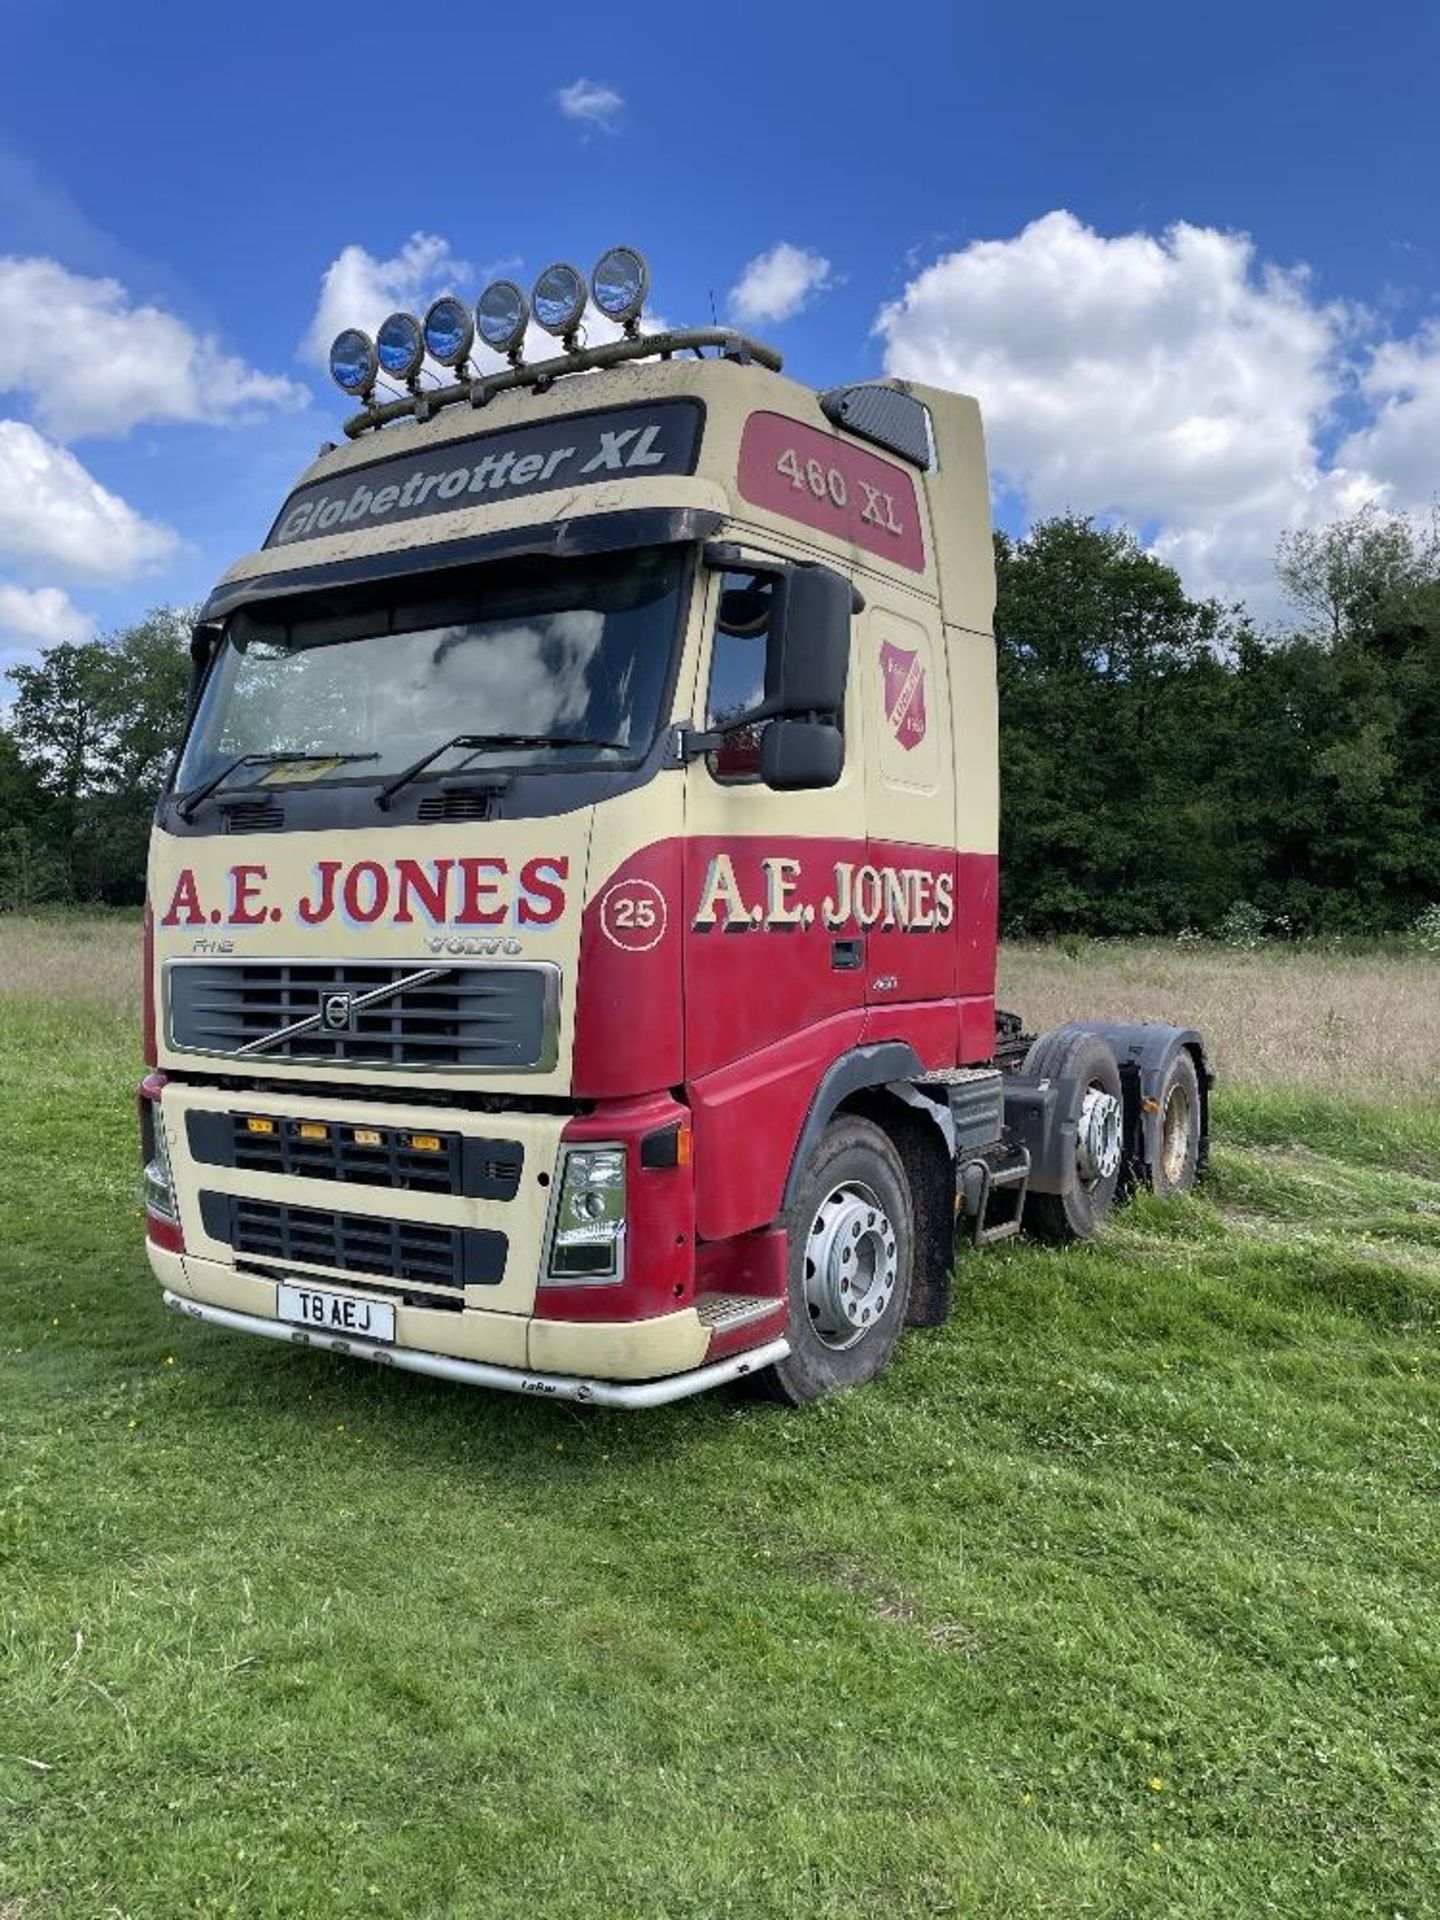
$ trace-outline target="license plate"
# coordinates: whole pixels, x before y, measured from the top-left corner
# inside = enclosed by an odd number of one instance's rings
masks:
[[[395,1335],[394,1306],[388,1302],[279,1282],[277,1290],[277,1316],[283,1320],[330,1333],[347,1334],[378,1341],[393,1342]]]

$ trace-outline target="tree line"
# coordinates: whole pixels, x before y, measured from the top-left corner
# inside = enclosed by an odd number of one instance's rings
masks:
[[[1239,913],[1257,932],[1368,934],[1407,928],[1440,899],[1440,544],[1434,527],[1371,511],[1281,541],[1276,567],[1295,616],[1285,632],[1261,633],[1243,608],[1188,596],[1174,570],[1144,550],[1130,532],[1069,514],[1038,523],[1024,538],[996,535],[1002,776],[1002,915],[1011,934],[1169,935],[1217,929]],[[66,901],[134,905],[143,897],[146,835],[182,721],[189,675],[189,614],[165,608],[109,638],[52,645],[32,663],[11,668],[8,706],[0,716],[0,911]]]

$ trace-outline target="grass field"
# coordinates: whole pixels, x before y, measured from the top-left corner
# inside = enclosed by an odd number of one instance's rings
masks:
[[[1193,1011],[1215,1030],[1230,1082],[1218,1103],[1214,1178],[1203,1195],[1168,1211],[1140,1202],[1093,1248],[1061,1254],[1019,1247],[962,1257],[951,1324],[908,1340],[881,1383],[796,1417],[719,1396],[636,1417],[470,1393],[218,1333],[165,1315],[139,1249],[132,1109],[134,928],[0,924],[0,1263],[0,1917],[79,1915],[893,1916],[1440,1915],[1440,1414],[1435,1345],[1440,1286],[1440,969],[1434,963],[1112,951],[1006,955],[1006,999],[1045,1019],[1087,1010]]]

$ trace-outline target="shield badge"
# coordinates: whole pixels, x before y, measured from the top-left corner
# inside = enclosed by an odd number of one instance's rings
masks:
[[[906,751],[912,750],[925,736],[927,720],[925,697],[925,675],[918,651],[899,648],[887,641],[881,644],[880,656],[884,685],[884,701],[886,713],[900,745]]]

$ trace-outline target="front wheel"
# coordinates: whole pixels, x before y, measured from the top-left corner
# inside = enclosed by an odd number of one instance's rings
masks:
[[[887,1364],[905,1319],[914,1264],[914,1209],[903,1163],[888,1136],[876,1124],[858,1117],[843,1117],[829,1127],[807,1166],[794,1202],[783,1218],[788,1237],[789,1355],[771,1369],[764,1382],[775,1397],[796,1406],[873,1378]]]

